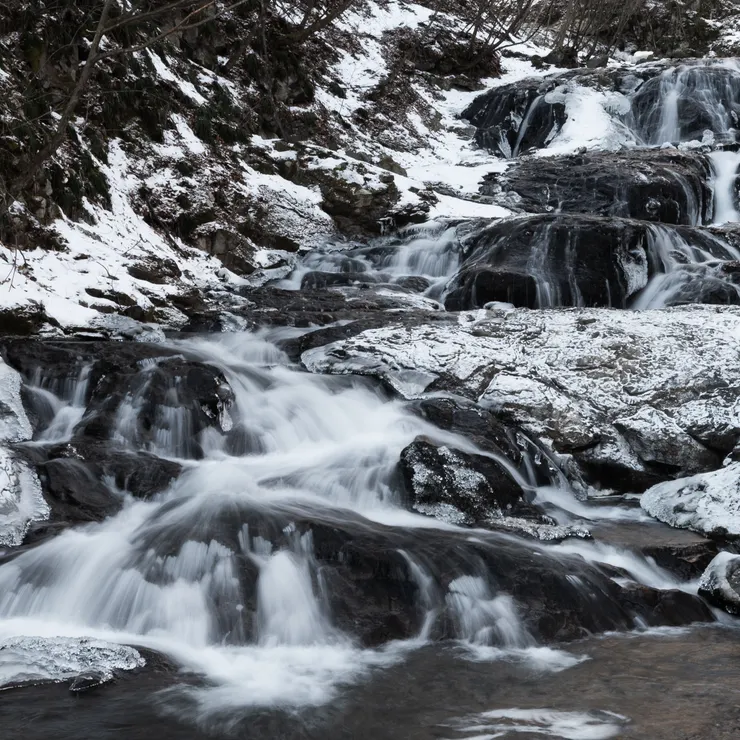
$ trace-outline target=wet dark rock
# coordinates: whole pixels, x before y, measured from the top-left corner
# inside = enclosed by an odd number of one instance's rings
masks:
[[[400,309],[411,316],[432,313],[410,308],[402,290],[398,290],[396,295],[389,295],[385,290],[382,294],[374,291],[371,286],[337,285],[333,288],[319,288],[303,291],[283,290],[269,286],[245,291],[243,295],[255,304],[241,314],[253,325],[288,326],[303,328],[318,327],[341,321],[382,320],[383,312]]]
[[[411,403],[409,408],[437,427],[453,433],[462,435],[473,444],[485,451],[504,455],[515,465],[520,465],[522,458],[521,450],[514,441],[515,429],[504,424],[490,411],[462,398],[430,397]]]
[[[719,268],[722,259],[731,257],[731,253],[723,242],[707,232],[686,227],[668,227],[654,226],[643,221],[575,215],[551,215],[515,219],[488,225],[466,238],[466,256],[459,271],[448,285],[445,306],[448,310],[461,310],[481,307],[490,302],[508,302],[520,307],[585,306],[627,307],[654,274],[664,271],[661,254],[661,242],[676,240],[687,253],[697,246],[718,257],[717,268],[687,266],[685,282],[673,302],[739,302],[738,294],[731,285],[733,278],[722,274]]]
[[[690,580],[699,578],[719,550],[716,541],[685,529],[675,529],[657,522],[607,522],[591,526],[592,533],[597,540],[619,548],[639,552],[652,559],[661,567],[685,580]],[[612,505],[611,497],[607,497],[606,505]]]
[[[490,175],[480,188],[484,195],[515,194],[517,206],[528,212],[541,213],[554,212],[623,217],[673,224],[696,225],[712,221],[712,191],[708,184],[712,176],[709,158],[703,154],[670,149],[611,152],[591,152],[563,157],[521,158],[503,175]]]
[[[658,590],[637,584],[631,584],[624,587],[623,596],[625,602],[635,613],[649,624],[657,625],[678,626],[699,622],[713,622],[714,618],[708,606],[702,601],[691,594],[677,589],[665,590]]]
[[[447,446],[438,445],[424,437],[419,437],[401,452],[400,467],[405,486],[408,505],[420,512],[432,514],[441,507],[450,511],[451,516],[466,524],[478,524],[499,518],[503,515],[539,518],[539,512],[527,502],[528,496],[507,469],[503,456],[500,461],[480,455],[469,454]]]
[[[397,280],[396,284],[412,292],[419,293],[425,292],[430,286],[429,280],[421,276],[407,276]]]
[[[548,85],[538,80],[528,85],[526,81],[499,87],[477,98],[461,115],[476,127],[475,141],[480,146],[505,157],[512,157],[531,148],[543,148],[555,136],[565,121],[565,106],[561,103],[548,103],[544,96]]]
[[[168,488],[182,471],[179,464],[142,451],[128,450],[110,442],[79,437],[73,442],[51,446],[37,446],[20,448],[24,458],[35,465],[45,498],[51,509],[50,522],[71,522],[100,521],[121,509],[124,491],[139,499],[148,499]]]
[[[301,281],[301,290],[307,290],[322,289],[334,286],[337,286],[367,283],[376,283],[381,281],[377,275],[367,272],[323,272],[313,271],[306,274]]]

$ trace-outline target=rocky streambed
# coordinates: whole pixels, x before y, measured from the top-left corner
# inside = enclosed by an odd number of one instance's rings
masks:
[[[482,184],[479,199],[522,212],[507,219],[436,220],[368,241],[325,243],[258,287],[244,285],[229,306],[200,300],[184,307],[190,323],[176,332],[130,322],[112,338],[90,331],[70,336],[1,339],[0,652],[1,711],[16,737],[73,736],[82,726],[93,736],[165,736],[461,738],[539,735],[568,738],[734,738],[737,634],[733,615],[740,611],[740,264],[737,187],[740,72],[732,59],[685,65],[653,64],[569,73],[493,88],[462,114],[476,127],[476,143],[507,164]],[[558,153],[579,134],[587,150]],[[701,707],[686,698],[709,697]]]

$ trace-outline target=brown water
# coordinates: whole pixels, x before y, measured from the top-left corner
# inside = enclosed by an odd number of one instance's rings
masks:
[[[587,713],[611,721],[608,711],[623,716],[613,737],[649,740],[737,740],[740,736],[740,629],[714,626],[654,633],[609,635],[566,645],[568,652],[588,655],[590,659],[558,673],[541,673],[530,665],[502,662],[470,662],[456,648],[435,646],[414,652],[403,662],[375,673],[365,681],[343,690],[339,699],[322,708],[292,713],[253,711],[245,715],[224,717],[209,728],[197,728],[177,711],[176,696],[161,691],[181,680],[167,663],[149,655],[148,667],[138,674],[122,677],[117,683],[78,697],[70,694],[65,685],[39,686],[0,693],[0,723],[2,740],[109,740],[168,740],[236,737],[245,739],[316,740],[419,740],[499,737],[516,739],[551,737],[592,738],[598,735],[549,733],[526,731],[522,725],[499,734],[486,734],[464,729],[480,723],[479,713],[516,708],[520,710],[550,709],[571,713]]]

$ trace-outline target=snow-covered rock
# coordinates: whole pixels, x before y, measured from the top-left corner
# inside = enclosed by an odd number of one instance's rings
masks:
[[[673,481],[665,482],[654,486],[644,493],[641,500],[641,507],[652,516],[675,527],[687,528],[706,534],[740,536],[740,463],[736,462],[715,471]]]
[[[434,323],[397,323],[305,352],[301,359],[312,372],[357,373],[383,377],[405,397],[416,397],[426,390],[445,390],[468,397],[517,424],[558,452],[573,476],[600,483],[606,488],[638,491],[663,480],[711,470],[721,464],[720,452],[729,453],[740,435],[740,404],[735,390],[740,382],[740,308],[692,306],[639,313],[599,309],[559,310],[500,309],[465,312]]]
[[[21,399],[21,377],[16,371],[0,360],[0,547],[16,546],[21,543],[31,522],[46,517],[49,510],[41,491],[41,487],[36,473],[9,449],[8,445],[30,439],[32,435],[32,429]]]
[[[703,596],[713,604],[732,614],[740,615],[740,556],[726,552],[721,552],[711,562],[702,576],[699,585],[699,594]]]

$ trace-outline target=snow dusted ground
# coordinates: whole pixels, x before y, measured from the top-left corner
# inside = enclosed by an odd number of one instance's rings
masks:
[[[149,155],[132,155],[116,140],[109,148],[107,165],[96,161],[110,187],[111,210],[88,204],[89,224],[61,218],[52,225],[67,246],[65,251],[54,252],[38,249],[16,252],[10,244],[0,246],[0,308],[42,304],[48,316],[64,329],[111,326],[112,320],[103,312],[117,308],[114,302],[87,294],[88,289],[125,293],[145,310],[153,307],[152,299],[164,299],[193,287],[221,292],[245,283],[215,258],[185,244],[175,235],[162,233],[148,224],[132,204],[132,194],[142,185],[179,191],[175,167],[185,157],[196,157],[211,175],[219,166],[212,156],[211,146],[197,137],[182,115],[172,114],[173,129],[165,133],[165,143],[152,145]],[[352,128],[345,150],[321,153],[318,166],[344,170],[349,181],[355,181],[357,161],[346,149],[362,152],[375,159],[386,154],[406,170],[408,177],[396,173],[395,184],[402,194],[398,207],[420,203],[416,190],[444,186],[428,216],[449,218],[505,217],[507,209],[478,201],[477,186],[485,174],[503,171],[507,165],[473,146],[470,129],[457,116],[479,92],[441,91],[436,96],[419,86],[418,92],[437,113],[438,125],[432,131],[418,115],[411,114],[406,125],[413,148],[401,153]],[[379,82],[386,69],[383,33],[403,27],[413,28],[429,18],[430,10],[414,3],[391,2],[384,8],[371,2],[367,13],[349,14],[342,22],[342,29],[355,35],[362,53],[340,52],[341,59],[332,71],[346,85],[346,99],[319,88],[316,103],[347,118],[363,103],[361,96]],[[331,218],[320,208],[321,196],[315,188],[298,185],[282,177],[258,172],[243,160],[241,180],[236,184],[245,193],[271,206],[286,233],[294,235],[304,247],[312,247],[335,233]],[[232,81],[203,69],[197,86],[179,74],[165,53],[146,52],[160,79],[175,86],[197,107],[209,100],[216,82],[238,100],[239,88]],[[175,281],[157,284],[131,277],[127,268],[152,255],[174,261],[182,275]],[[509,58],[503,78],[484,83],[500,84],[531,75],[535,69],[527,62]],[[370,190],[379,187],[379,176],[388,174],[384,167],[362,162],[367,174],[359,180]],[[275,161],[296,156],[293,151],[276,151],[273,142],[254,137],[253,145],[262,149]],[[263,249],[256,256],[256,265],[268,268],[283,256]],[[160,316],[158,321],[176,326],[186,320],[175,308]],[[232,157],[240,158],[242,148],[235,144]]]

